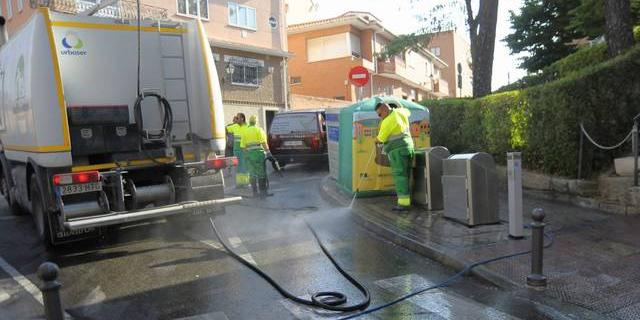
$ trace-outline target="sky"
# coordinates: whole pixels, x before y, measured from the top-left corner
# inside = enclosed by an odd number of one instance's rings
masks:
[[[385,27],[396,34],[410,33],[419,30],[423,25],[416,17],[417,13],[427,12],[427,8],[435,3],[442,2],[447,0],[289,0],[293,2],[299,2],[305,6],[309,5],[309,14],[305,19],[323,19],[337,16],[347,11],[368,11],[380,19]],[[500,0],[499,6],[494,57],[492,87],[495,90],[526,75],[526,71],[518,68],[519,63],[518,56],[511,54],[503,39],[511,32],[509,18],[509,10],[518,12],[523,0]],[[464,23],[464,16],[460,11],[458,19],[458,32],[468,39],[468,30]],[[292,20],[288,17],[288,24],[303,22]]]

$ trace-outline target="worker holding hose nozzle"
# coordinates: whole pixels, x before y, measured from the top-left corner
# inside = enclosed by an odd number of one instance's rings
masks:
[[[249,184],[249,176],[247,172],[246,160],[243,154],[241,147],[241,136],[243,131],[247,128],[245,115],[242,113],[238,113],[233,119],[233,123],[227,126],[227,132],[233,135],[233,155],[238,159],[238,163],[236,171],[236,187],[242,188]]]
[[[414,146],[410,131],[409,117],[410,113],[408,109],[401,107],[393,109],[386,103],[381,102],[376,105],[375,110],[381,120],[377,141],[384,144],[383,149],[388,156],[391,167],[391,171],[397,194],[397,205],[393,207],[393,211],[407,211],[411,203],[410,194],[409,177],[411,170],[411,163],[414,153]]]
[[[268,145],[265,131],[256,124],[257,122],[256,117],[252,115],[249,119],[249,126],[241,132],[241,141],[240,145],[244,153],[247,163],[249,171],[250,181],[254,197],[264,198],[270,195],[268,192],[268,183],[265,164],[265,158],[272,157]]]

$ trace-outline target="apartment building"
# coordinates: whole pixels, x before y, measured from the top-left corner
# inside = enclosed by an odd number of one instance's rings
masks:
[[[266,128],[276,112],[287,109],[289,103],[286,78],[288,53],[284,0],[141,0],[142,5],[141,16],[145,19],[182,21],[193,19],[201,19],[209,38],[221,83],[226,122],[230,122],[236,112],[242,112],[249,116],[256,115],[261,125]],[[0,5],[0,14],[7,19],[6,28],[10,37],[27,21],[37,6],[47,6],[53,11],[71,14],[85,14],[92,10],[95,16],[119,19],[135,19],[137,15],[136,0],[1,0]]]
[[[448,82],[449,96],[454,97],[469,97],[473,95],[473,90],[472,61],[469,42],[461,35],[454,30],[434,34],[428,46],[427,46],[430,51],[449,65],[450,67],[442,71],[442,78]]]
[[[356,101],[362,98],[378,95],[390,95],[417,101],[429,98],[449,96],[447,81],[441,78],[442,69],[447,68],[447,64],[427,50],[408,51],[385,60],[377,58],[388,43],[397,37],[384,27],[379,19],[367,12],[348,12],[334,18],[289,25],[288,30],[289,49],[293,55],[289,62],[290,91],[294,94],[352,101]],[[355,66],[363,66],[371,72],[370,82],[361,89],[348,82],[348,71]]]

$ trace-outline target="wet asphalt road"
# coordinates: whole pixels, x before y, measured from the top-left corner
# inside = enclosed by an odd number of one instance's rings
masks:
[[[33,318],[42,317],[42,306],[29,291],[29,283],[40,285],[35,273],[39,264],[46,260],[54,261],[61,267],[62,297],[67,314],[78,319],[315,319],[338,318],[338,314],[314,310],[288,301],[256,274],[226,254],[216,239],[207,220],[202,219],[180,224],[161,221],[114,230],[104,239],[86,242],[47,253],[35,238],[31,220],[29,216],[13,217],[3,201],[0,213],[0,262],[16,269],[14,274],[0,267],[0,319]],[[337,272],[323,254],[304,224],[304,218],[315,227],[323,241],[342,266],[367,286],[372,293],[372,307],[390,301],[402,294],[443,281],[455,272],[435,262],[386,241],[355,224],[348,209],[333,206],[320,195],[320,182],[329,173],[326,167],[311,165],[288,166],[285,177],[272,176],[271,187],[275,195],[264,201],[245,199],[241,205],[228,207],[225,215],[216,218],[216,223],[224,235],[239,253],[256,264],[294,294],[308,298],[314,291],[337,290],[348,294],[350,304],[361,299],[360,293]],[[428,292],[388,309],[368,315],[362,319],[542,319],[553,318],[544,314],[544,308],[514,293],[502,291],[489,284],[468,277],[448,288]]]

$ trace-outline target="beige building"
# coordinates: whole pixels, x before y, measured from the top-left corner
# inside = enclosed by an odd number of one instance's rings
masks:
[[[142,0],[142,17],[146,19],[179,20],[201,19],[205,27],[214,54],[221,83],[226,122],[230,122],[236,112],[244,112],[247,116],[256,115],[262,126],[266,127],[276,112],[288,108],[289,103],[286,78],[286,66],[289,55],[287,42],[284,0]],[[136,1],[130,0],[0,0],[0,14],[6,18],[9,37],[21,27],[35,11],[32,5],[47,6],[54,11],[72,14],[85,14],[93,10],[95,16],[132,19],[136,18]]]
[[[391,95],[417,101],[429,98],[448,96],[449,92],[446,81],[440,77],[441,70],[447,67],[446,63],[427,50],[408,51],[385,60],[379,59],[379,54],[384,51],[385,46],[396,36],[385,28],[379,19],[367,12],[348,12],[340,16],[328,19],[305,22],[288,26],[289,49],[293,55],[289,62],[290,89],[293,94],[319,97],[338,100],[355,101],[368,97],[379,95]],[[357,65],[367,68],[371,75],[369,83],[361,88],[355,86],[348,79],[349,70]],[[294,6],[288,14],[299,12]]]
[[[473,84],[472,67],[472,61],[469,42],[462,36],[455,31],[446,31],[434,35],[427,48],[435,55],[447,63],[449,67],[442,72],[442,78],[448,82],[449,97],[469,97],[473,95],[472,84]]]

